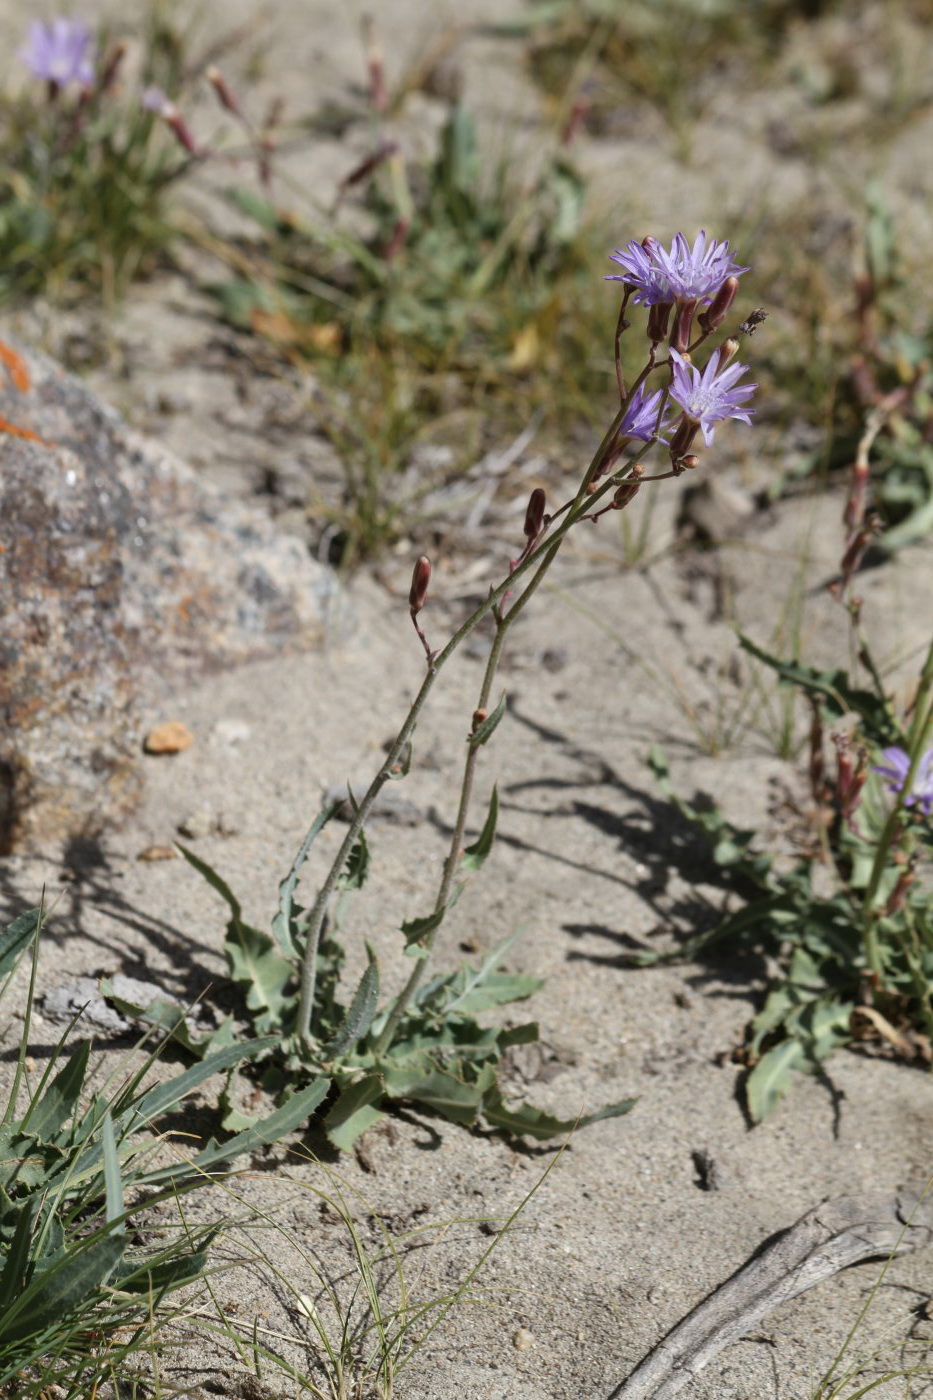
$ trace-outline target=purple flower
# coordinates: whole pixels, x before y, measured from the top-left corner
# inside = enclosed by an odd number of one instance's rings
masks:
[[[88,89],[94,82],[94,67],[90,49],[92,42],[91,30],[81,21],[59,17],[48,24],[38,21],[30,22],[27,43],[19,55],[35,77],[46,81],[58,88],[62,88],[73,82]]]
[[[659,425],[658,414],[663,391],[658,390],[649,396],[643,384],[631,396],[619,429],[619,438],[647,441],[655,437],[656,428],[660,440],[664,441],[663,434],[669,425],[670,417],[670,409],[666,406]]]
[[[738,362],[718,373],[723,350],[716,350],[701,373],[681,354],[672,348],[673,378],[670,391],[671,397],[682,409],[687,420],[702,429],[705,444],[709,446],[712,442],[714,425],[720,421],[735,418],[750,424],[752,411],[741,406],[752,395],[757,387],[755,383],[739,385],[736,382],[748,367]]]
[[[905,807],[918,806],[925,817],[930,817],[933,812],[933,747],[924,753],[919,762],[910,791],[904,802]],[[900,793],[906,783],[911,765],[910,755],[901,747],[894,746],[884,749],[881,756],[886,760],[885,764],[874,765],[874,770],[884,779],[888,790],[894,793]]]
[[[729,251],[729,243],[712,241],[707,245],[706,231],[700,230],[692,249],[682,232],[675,235],[670,252],[666,251],[656,239],[649,237],[642,243],[632,240],[625,251],[617,250],[609,256],[625,270],[625,275],[610,275],[604,280],[619,280],[635,288],[633,303],[651,306],[664,303],[698,301],[708,304],[728,277],[740,275],[749,269],[735,263]]]
[[[153,85],[146,88],[140,99],[140,103],[143,109],[164,117],[169,112],[173,109],[173,104],[161,88]]]

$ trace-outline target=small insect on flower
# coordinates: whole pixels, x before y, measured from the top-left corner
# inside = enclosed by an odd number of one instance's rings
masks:
[[[930,817],[933,812],[933,747],[924,753],[920,760],[909,792],[904,801],[904,807],[918,807],[924,817]],[[897,746],[891,746],[882,751],[883,764],[874,765],[872,769],[882,777],[889,792],[901,793],[907,781],[911,765],[910,755],[903,749]]]
[[[35,77],[47,81],[57,90],[76,82],[83,88],[90,88],[94,80],[94,66],[91,52],[92,36],[90,28],[81,21],[59,17],[48,24],[34,20],[29,26],[27,43],[20,52],[20,57]]]

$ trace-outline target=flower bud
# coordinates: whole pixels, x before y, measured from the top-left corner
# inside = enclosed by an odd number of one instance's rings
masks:
[[[659,303],[648,308],[647,334],[650,341],[655,345],[660,344],[667,335],[670,315],[673,303]]]
[[[687,454],[680,459],[679,465],[685,470],[692,470],[698,468],[700,458],[695,454]]]
[[[523,528],[525,536],[530,540],[536,539],[541,531],[544,520],[546,497],[545,490],[539,487],[533,490],[529,499]]]
[[[413,570],[409,599],[410,609],[413,616],[420,612],[426,603],[432,570],[431,562],[427,557],[422,555],[417,560]]]
[[[471,732],[475,733],[488,717],[488,710],[481,708],[477,708],[473,714],[471,724]]]
[[[679,460],[690,447],[700,426],[699,422],[691,418],[687,414],[682,414],[670,441],[669,448],[672,461]]]
[[[612,504],[613,509],[622,509],[626,507],[638,492],[645,469],[644,465],[639,462],[633,465],[628,478],[619,485],[613,497]]]
[[[719,347],[719,357],[716,369],[716,375],[720,374],[727,366],[737,353],[739,349],[739,343],[737,339],[733,338],[727,338]]]
[[[233,115],[240,117],[241,113],[239,102],[220,70],[215,65],[210,65],[207,69],[205,75],[213,88],[222,106]]]
[[[698,299],[678,303],[670,340],[671,347],[681,353],[686,351],[690,342],[694,314],[698,305]]]
[[[737,293],[739,284],[737,276],[730,276],[725,280],[708,308],[698,316],[698,320],[704,331],[708,334],[716,330],[722,323],[729,311]]]
[[[103,69],[98,85],[99,92],[104,94],[109,92],[115,82],[118,71],[121,67],[127,51],[127,43],[121,40],[117,42],[110,54]]]

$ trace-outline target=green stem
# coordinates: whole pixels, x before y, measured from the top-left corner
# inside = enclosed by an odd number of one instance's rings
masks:
[[[862,905],[863,941],[865,960],[870,971],[880,977],[884,974],[877,931],[878,911],[875,906],[880,886],[886,869],[891,848],[898,835],[902,813],[913,786],[924,752],[933,717],[933,639],[921,673],[912,719],[907,738],[907,751],[910,761],[908,771],[881,833]]]
[[[578,490],[556,532],[546,539],[505,579],[496,587],[461,626],[431,663],[416,697],[381,767],[358,805],[343,841],[309,913],[300,970],[299,1001],[296,1017],[296,1033],[305,1044],[311,1043],[311,1023],[316,987],[318,950],[328,904],[349,856],[380,792],[392,775],[441,670],[460,645],[513,588],[518,580],[544,561],[548,567],[568,530],[593,503],[617,485],[612,474],[591,497],[586,490],[599,472],[603,462],[610,455],[624,412],[624,406],[616,415],[599,446]],[[536,580],[522,595],[521,604],[537,584]],[[510,617],[516,612],[517,604],[510,611]]]
[[[541,584],[559,550],[567,530],[584,514],[588,514],[595,497],[586,496],[586,487],[590,478],[589,472],[571,507],[561,535],[547,542],[547,548],[538,568],[522,594],[505,614],[497,619],[497,629],[485,670],[476,709],[487,710],[508,631]],[[458,811],[433,912],[437,914],[446,911],[460,857],[480,747],[471,743],[465,760]],[[423,952],[417,961],[402,991],[396,1000],[374,1047],[376,1057],[385,1053],[391,1043],[398,1025],[424,975],[440,923],[426,937]],[[604,494],[604,486],[597,495]]]

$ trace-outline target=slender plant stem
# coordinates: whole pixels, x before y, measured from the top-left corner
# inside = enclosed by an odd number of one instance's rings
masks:
[[[863,940],[865,959],[869,970],[879,976],[884,975],[877,932],[878,911],[875,907],[879,889],[887,866],[891,847],[897,838],[901,823],[902,812],[911,793],[923,755],[933,716],[933,639],[931,641],[918,686],[913,715],[907,738],[907,751],[910,761],[908,770],[879,838],[871,871],[862,906]]]
[[[491,591],[487,597],[465,621],[431,663],[413,703],[385,759],[355,811],[343,841],[309,911],[299,977],[299,1001],[295,1026],[298,1037],[306,1044],[311,1044],[311,1024],[316,986],[318,948],[328,905],[341,873],[380,792],[392,777],[440,671],[460,645],[489,613],[497,607],[520,579],[545,561],[549,565],[567,532],[580,516],[583,505],[587,508],[616,485],[615,476],[610,476],[591,497],[587,490],[600,471],[603,462],[610,457],[624,412],[624,405],[615,416],[601,442],[563,519],[554,534],[544,539],[512,573]]]
[[[567,530],[589,510],[592,499],[586,495],[589,473],[572,505],[560,537],[548,541],[544,556],[529,583],[508,611],[497,616],[496,633],[484,673],[477,705],[477,710],[485,710],[488,706],[508,631],[543,581],[560,548]],[[441,915],[447,908],[460,856],[473,787],[480,746],[470,743],[465,761],[458,811],[433,912]],[[396,1029],[423,977],[440,922],[426,935],[422,951],[402,991],[396,1000],[374,1047],[375,1056],[383,1055],[392,1042]]]

